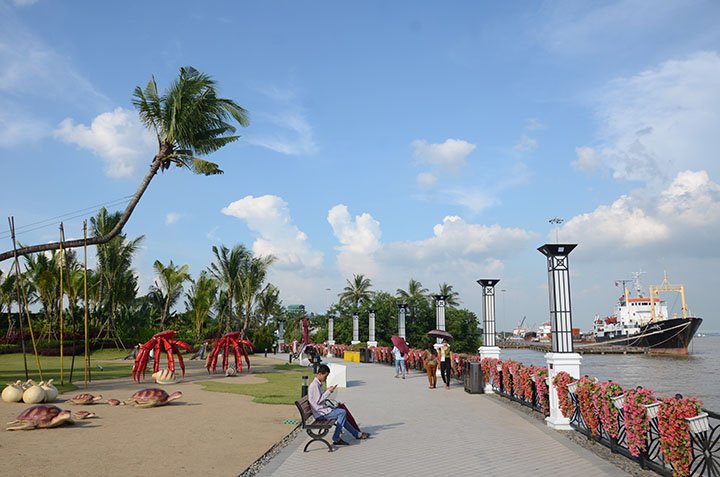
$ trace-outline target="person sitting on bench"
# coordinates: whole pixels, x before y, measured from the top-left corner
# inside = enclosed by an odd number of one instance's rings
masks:
[[[330,373],[330,369],[326,364],[321,364],[315,377],[308,389],[308,401],[311,407],[313,415],[316,419],[336,419],[336,428],[333,437],[333,443],[336,445],[348,445],[348,443],[340,438],[343,428],[348,430],[356,439],[366,439],[371,435],[365,432],[362,432],[351,424],[347,417],[347,411],[340,407],[333,408],[325,401],[336,389],[337,385],[330,386],[323,394],[322,387],[322,383],[326,382],[327,378]]]

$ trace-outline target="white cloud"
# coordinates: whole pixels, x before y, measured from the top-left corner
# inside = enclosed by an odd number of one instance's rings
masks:
[[[622,196],[610,205],[601,205],[591,212],[576,216],[566,222],[560,231],[561,241],[582,242],[585,249],[603,246],[612,246],[618,248],[636,248],[668,238],[671,231],[663,222],[650,215],[636,204],[636,200],[629,196]]]
[[[274,151],[289,155],[311,155],[318,151],[318,147],[314,140],[314,135],[313,130],[306,118],[301,114],[293,112],[288,112],[277,115],[268,115],[259,117],[260,121],[264,120],[273,126],[280,129],[280,131],[271,133],[250,133],[245,136],[245,141],[249,143],[270,149]]]
[[[293,225],[287,203],[280,197],[272,195],[266,195],[258,197],[248,196],[231,203],[220,211],[224,214],[244,220],[250,230],[258,235],[252,246],[253,252],[258,255],[273,255],[278,259],[273,266],[286,269],[319,268],[322,264],[323,258],[323,253],[314,250],[310,247],[306,234]]]
[[[23,7],[30,6],[36,3],[37,3],[38,0],[13,0],[13,2],[16,6]]]
[[[327,219],[331,226],[334,234],[341,245],[337,248],[339,252],[337,258],[339,270],[345,275],[359,273],[374,275],[377,271],[377,267],[372,258],[372,254],[380,248],[380,224],[369,213],[364,213],[352,219],[346,205],[339,204],[329,210]]]
[[[523,135],[520,139],[518,143],[513,146],[513,151],[521,153],[528,153],[532,152],[537,149],[538,145],[538,141],[525,135]]]
[[[529,131],[533,131],[545,129],[545,125],[535,118],[529,118],[526,122],[525,129]]]
[[[431,144],[424,140],[416,140],[412,142],[415,157],[420,163],[434,165],[444,172],[457,173],[465,163],[465,159],[476,147],[475,145],[459,139],[447,139],[444,143],[436,144]]]
[[[69,117],[62,121],[54,132],[55,136],[65,142],[75,144],[80,147],[89,150],[103,160],[106,166],[106,174],[112,177],[130,177],[134,175],[139,165],[145,162],[149,164],[152,158],[155,141],[154,137],[142,124],[134,112],[118,107],[113,111],[100,114],[94,119],[89,127],[82,124],[76,124]]]
[[[182,216],[182,215],[176,212],[170,212],[166,214],[165,220],[165,224],[167,225],[171,225],[176,223]]]
[[[420,188],[427,189],[431,188],[435,185],[437,181],[437,177],[433,174],[429,172],[421,172],[416,177],[416,183]]]
[[[720,137],[717,133],[720,115],[720,56],[715,52],[702,52],[680,60],[671,60],[627,78],[616,79],[607,85],[599,102],[597,114],[601,122],[599,145],[594,148],[603,158],[606,165],[612,169],[614,178],[664,185],[679,172],[685,170],[707,170],[712,177],[720,174],[720,163],[717,159],[717,152],[720,148]]]
[[[590,172],[600,169],[603,165],[603,157],[594,149],[590,147],[579,147],[575,150],[577,159],[578,160],[571,162],[572,167],[578,170]]]
[[[712,181],[706,171],[695,172],[691,171],[684,171],[679,173],[668,188],[661,194],[658,208],[659,216],[668,218],[682,226],[690,226],[705,229],[720,225],[720,185]]]
[[[474,214],[476,214],[498,203],[498,199],[494,196],[497,190],[484,189],[474,188],[476,189],[456,188],[444,190],[444,194],[448,197],[450,202],[464,207]]]
[[[710,248],[714,251],[717,233],[720,233],[720,185],[712,181],[706,171],[681,171],[667,188],[655,195],[650,188],[639,190],[630,195],[624,195],[609,205],[601,205],[591,212],[576,216],[567,221],[559,232],[560,240],[581,243],[585,254],[599,257],[620,256],[624,253],[633,253],[636,260],[645,259],[661,248],[664,256],[678,256],[687,254],[687,250],[694,248],[698,250]],[[548,236],[555,241],[554,233]],[[650,255],[641,255],[644,251]]]

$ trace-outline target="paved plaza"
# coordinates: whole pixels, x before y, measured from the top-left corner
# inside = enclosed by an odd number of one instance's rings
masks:
[[[347,404],[363,430],[373,434],[369,440],[359,441],[345,432],[344,437],[351,445],[338,447],[330,454],[322,443],[314,443],[306,453],[302,450],[309,438],[304,430],[266,466],[257,475],[264,477],[292,477],[317,475],[472,476],[522,476],[583,477],[628,475],[618,468],[545,426],[544,422],[529,417],[498,400],[497,396],[468,394],[458,382],[449,390],[439,387],[430,391],[426,376],[412,370],[405,380],[394,378],[394,368],[384,365],[345,362],[339,359],[325,358],[325,361],[347,365],[348,388],[337,390],[333,397]]]

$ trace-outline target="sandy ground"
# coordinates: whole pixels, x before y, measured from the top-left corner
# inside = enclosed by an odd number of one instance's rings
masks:
[[[297,411],[294,405],[266,405],[253,403],[250,396],[205,391],[197,382],[209,379],[219,379],[234,383],[255,383],[265,381],[245,372],[240,376],[228,378],[221,374],[209,377],[201,362],[186,361],[186,377],[184,382],[173,385],[156,385],[148,374],[142,384],[132,383],[131,378],[92,382],[86,391],[79,382],[79,390],[58,396],[55,406],[74,411],[82,409],[95,412],[99,417],[56,428],[27,431],[0,431],[0,454],[4,468],[28,475],[38,472],[61,476],[96,475],[110,476],[147,475],[238,475],[295,427],[282,422],[287,419],[298,419]],[[74,395],[83,392],[121,400],[128,399],[135,391],[149,387],[160,387],[168,392],[183,391],[183,397],[165,406],[145,409],[132,406],[111,406],[104,404],[77,406],[65,402]],[[21,403],[5,403],[0,400],[0,419],[2,424],[10,422],[29,405]],[[262,364],[279,364],[269,358],[251,357],[253,372],[262,372]]]

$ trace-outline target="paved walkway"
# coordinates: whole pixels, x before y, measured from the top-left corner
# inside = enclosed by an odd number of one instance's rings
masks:
[[[467,394],[459,383],[448,390],[439,387],[430,391],[425,375],[413,370],[405,380],[393,378],[394,368],[385,365],[350,363],[330,358],[325,361],[347,364],[348,388],[338,389],[333,397],[347,404],[363,430],[373,434],[369,440],[359,442],[344,432],[344,438],[352,445],[340,447],[330,454],[322,443],[314,443],[306,454],[302,450],[309,438],[305,432],[301,433],[259,473],[260,477],[295,477],[311,475],[364,475],[425,476],[535,476],[570,477],[623,476],[628,474],[549,428],[541,421],[530,418],[498,400],[496,396]]]

